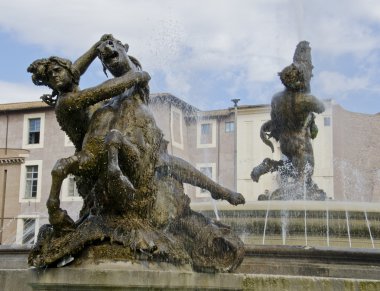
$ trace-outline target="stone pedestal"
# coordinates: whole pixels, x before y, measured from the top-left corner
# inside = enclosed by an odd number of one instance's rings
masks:
[[[348,249],[335,249],[274,246],[253,246],[247,248],[246,255],[242,265],[232,273],[199,273],[192,271],[190,264],[181,266],[165,263],[134,261],[101,261],[95,262],[89,258],[77,267],[74,260],[70,265],[60,268],[28,268],[26,262],[28,249],[0,249],[0,290],[12,291],[17,290],[29,291],[36,290],[139,290],[235,290],[281,291],[285,290],[300,291],[311,291],[332,290],[336,291],[357,290],[375,291],[380,289],[380,254],[379,250],[364,249],[360,250]]]

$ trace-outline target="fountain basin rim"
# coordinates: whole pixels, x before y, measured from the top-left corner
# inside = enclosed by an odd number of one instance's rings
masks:
[[[319,261],[340,262],[351,262],[367,264],[374,264],[380,265],[380,249],[358,248],[326,247],[293,246],[281,245],[245,245],[245,257],[259,257],[293,259],[315,259]]]
[[[354,248],[332,247],[320,247],[300,246],[278,245],[249,245],[245,244],[245,257],[292,258],[298,259],[303,258],[308,259],[312,258],[326,260],[338,260],[353,261],[366,263],[373,262],[380,264],[380,249],[364,248]],[[18,255],[27,254],[31,251],[31,246],[20,246],[2,245],[0,248],[0,254],[3,255],[13,254]]]
[[[247,201],[244,205],[232,206],[224,201],[215,201],[218,210],[222,211],[229,210],[265,210],[295,210],[302,211],[306,210],[315,211],[341,211],[374,212],[380,212],[380,202],[369,202],[351,201],[353,202],[331,200],[321,201],[299,200],[284,201],[274,200],[268,200],[266,201]],[[191,203],[191,208],[196,211],[208,211],[213,210],[213,205],[209,202],[200,202],[196,203]]]

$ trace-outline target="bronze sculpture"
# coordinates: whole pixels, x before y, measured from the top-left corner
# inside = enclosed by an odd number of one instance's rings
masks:
[[[184,194],[182,183],[189,183],[210,190],[214,199],[224,199],[235,205],[244,203],[243,196],[220,186],[201,173],[184,160],[168,155],[163,136],[147,106],[149,99],[149,75],[141,70],[141,66],[136,59],[127,55],[128,48],[110,35],[105,35],[85,55],[86,62],[78,69],[67,61],[56,58],[37,60],[28,68],[36,85],[48,85],[57,96],[56,105],[57,118],[76,146],[76,155],[58,161],[52,172],[53,184],[47,205],[51,225],[42,226],[37,242],[29,257],[29,264],[36,266],[52,265],[68,255],[83,253],[86,245],[97,252],[97,257],[101,259],[106,251],[108,259],[125,259],[147,257],[153,260],[165,260],[192,264],[196,270],[229,271],[237,267],[243,258],[244,250],[242,242],[227,226],[217,223],[190,209],[188,197]],[[76,175],[80,182],[80,193],[85,200],[80,219],[75,223],[59,205],[59,192],[62,181],[70,173]],[[96,54],[103,64],[115,77],[95,87],[83,90],[78,89],[79,75],[83,73]],[[80,132],[64,120],[78,113],[85,122]],[[47,102],[54,103],[54,97],[44,97]]]
[[[268,138],[273,138],[280,143],[280,150],[288,159],[277,161],[267,158],[259,165],[253,168],[251,175],[253,181],[258,182],[261,175],[270,172],[279,171],[281,178],[280,188],[276,190],[271,194],[266,197],[260,197],[260,200],[267,199],[277,199],[282,200],[301,199],[322,200],[326,200],[326,194],[313,182],[312,177],[314,169],[314,158],[311,140],[317,136],[318,130],[314,120],[315,116],[314,113],[322,113],[325,109],[324,104],[317,98],[310,94],[310,82],[312,75],[311,49],[308,42],[303,41],[298,44],[294,54],[293,63],[282,70],[279,74],[281,81],[285,85],[285,90],[274,95],[271,104],[271,119],[263,124],[261,128],[260,136],[264,143],[270,147],[273,153],[274,149],[272,142]]]

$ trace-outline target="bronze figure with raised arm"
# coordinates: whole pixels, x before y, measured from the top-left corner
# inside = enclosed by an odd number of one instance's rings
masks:
[[[219,185],[197,170],[188,162],[168,154],[162,132],[157,126],[154,118],[148,107],[149,97],[149,75],[141,69],[140,62],[127,54],[128,46],[106,34],[89,52],[87,65],[96,53],[103,64],[115,77],[97,86],[82,90],[78,89],[79,74],[69,61],[56,58],[38,60],[29,67],[35,83],[51,87],[57,97],[55,108],[62,128],[74,132],[68,133],[77,147],[74,156],[58,160],[52,172],[53,183],[47,204],[50,224],[42,226],[36,244],[29,257],[29,263],[34,266],[46,266],[54,263],[68,255],[80,256],[81,251],[101,244],[110,258],[138,258],[147,254],[157,260],[176,262],[191,262],[192,267],[202,270],[227,271],[234,269],[241,263],[244,255],[243,243],[228,227],[191,210],[189,197],[184,193],[183,183],[189,183],[209,190],[213,199],[224,199],[235,205],[245,202],[243,196]],[[74,174],[85,187],[80,194],[85,198],[80,218],[75,224],[60,206],[59,195],[62,181],[69,174]],[[81,133],[75,135],[76,128],[70,126],[70,117],[79,113],[86,113],[81,117],[84,121]],[[54,102],[54,97],[45,98],[49,103]]]
[[[85,190],[79,191],[86,201],[88,199],[86,191],[90,190],[91,185],[97,178],[97,161],[100,157],[95,154],[94,149],[90,147],[88,143],[84,142],[86,134],[91,125],[93,115],[97,108],[105,105],[99,102],[106,100],[115,95],[123,93],[127,89],[138,83],[147,83],[150,78],[149,74],[139,70],[132,64],[135,69],[119,78],[114,78],[94,87],[80,90],[79,85],[80,75],[84,73],[90,64],[96,57],[98,53],[98,46],[113,36],[105,35],[96,44],[73,64],[69,60],[57,57],[35,60],[28,68],[28,72],[32,73],[32,81],[38,85],[45,85],[53,89],[52,95],[44,95],[43,100],[47,103],[54,106],[58,122],[74,144],[77,151],[73,156],[59,160],[52,171],[52,186],[47,204],[50,223],[59,229],[70,229],[74,227],[74,223],[64,210],[60,209],[59,195],[62,183],[68,174],[73,174],[83,179],[82,172],[86,171],[92,174],[86,175],[87,179],[81,180],[81,185]],[[126,186],[133,190],[133,186],[128,179],[123,175],[119,177]],[[104,151],[104,147],[100,146],[99,152]]]
[[[280,188],[267,197],[261,197],[261,199],[300,199],[323,200],[326,198],[326,194],[313,182],[312,177],[314,170],[314,157],[312,143],[312,139],[316,138],[318,131],[315,121],[315,113],[322,113],[325,109],[324,103],[310,93],[310,81],[312,76],[311,49],[308,42],[303,41],[298,44],[294,54],[293,63],[282,70],[279,74],[281,81],[286,89],[274,95],[271,102],[271,119],[263,124],[261,128],[260,136],[264,143],[270,147],[273,153],[274,149],[272,142],[268,138],[273,138],[279,142],[281,152],[288,159],[277,161],[267,158],[259,165],[253,168],[251,175],[253,181],[258,182],[261,175],[270,172],[279,171],[281,178],[281,183]]]

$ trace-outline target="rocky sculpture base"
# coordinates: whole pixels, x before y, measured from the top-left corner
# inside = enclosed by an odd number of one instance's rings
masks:
[[[298,183],[289,183],[277,189],[271,193],[263,194],[259,195],[258,200],[304,200],[323,201],[327,199],[327,196],[324,190],[320,189],[315,183],[310,187],[306,187]]]
[[[80,255],[86,246],[93,245],[92,251],[94,258],[105,259],[103,258],[115,259],[134,260],[143,259],[147,260],[168,261],[181,264],[189,263],[191,259],[187,253],[170,237],[158,231],[149,225],[149,221],[136,220],[135,218],[126,216],[122,217],[106,216],[101,217],[97,216],[93,216],[88,218],[74,230],[63,234],[55,232],[53,228],[49,225],[45,225],[41,228],[37,244],[33,248],[28,260],[30,265],[38,267],[49,266],[53,264],[59,264],[66,260],[71,256],[75,257]]]
[[[43,225],[40,230],[37,242],[30,253],[28,260],[29,265],[37,267],[51,267],[62,266],[72,262],[79,265],[84,258],[90,257],[95,261],[102,260],[156,262],[170,263],[177,266],[191,266],[194,270],[204,272],[229,272],[235,270],[241,263],[244,257],[244,244],[236,234],[227,226],[204,216],[190,209],[188,196],[184,194],[182,185],[173,179],[167,178],[157,183],[171,188],[170,192],[161,192],[166,188],[160,187],[161,191],[157,198],[152,215],[144,218],[132,212],[121,215],[112,214],[90,215],[80,221],[74,230],[65,232],[57,231],[50,225]]]

